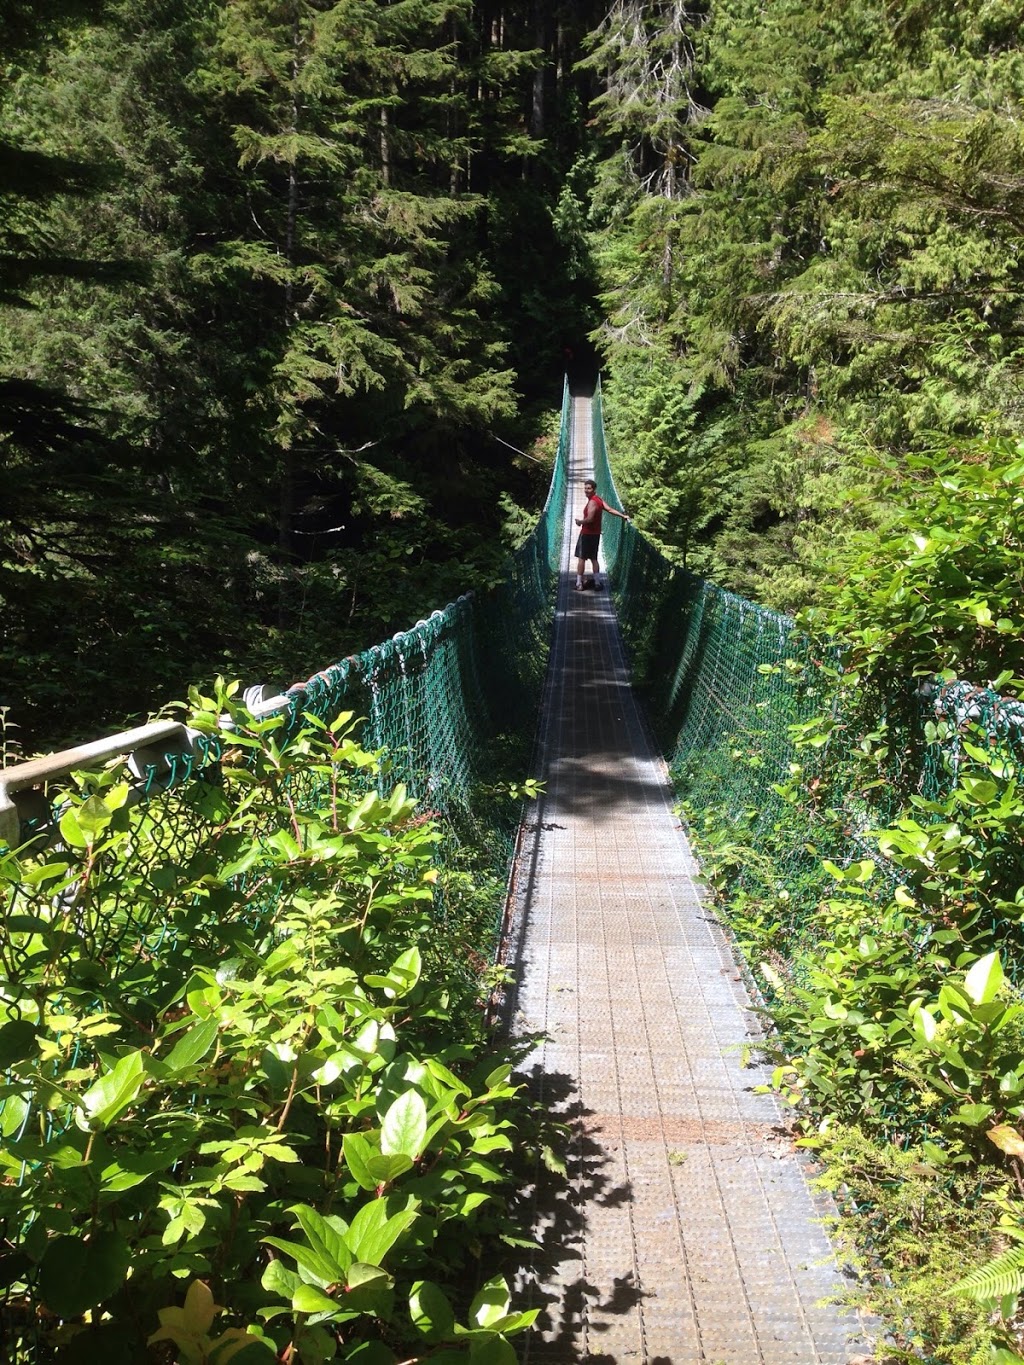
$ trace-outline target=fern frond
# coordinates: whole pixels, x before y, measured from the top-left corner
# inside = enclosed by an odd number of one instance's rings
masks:
[[[1010,1248],[986,1264],[977,1268],[951,1287],[946,1294],[959,1294],[978,1302],[1001,1299],[1024,1292],[1024,1244]]]

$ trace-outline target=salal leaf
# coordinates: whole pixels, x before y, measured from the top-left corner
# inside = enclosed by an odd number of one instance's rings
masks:
[[[979,1126],[994,1112],[992,1105],[980,1103],[969,1103],[959,1107],[955,1116],[964,1123],[974,1127]]]
[[[262,1287],[270,1292],[278,1294],[290,1300],[301,1282],[297,1273],[288,1269],[278,1257],[268,1262],[261,1279]]]
[[[935,1018],[928,1009],[921,1006],[913,1016],[913,1028],[926,1043],[931,1043],[936,1036],[937,1026]]]
[[[17,1063],[35,1055],[38,1050],[36,1045],[37,1031],[36,1026],[26,1020],[11,1020],[0,1027],[0,1070],[5,1071]]]
[[[420,978],[422,967],[422,961],[419,949],[413,946],[398,957],[385,977],[366,978],[369,984],[383,988],[388,996],[393,999],[401,998],[414,989]]]
[[[401,1154],[415,1160],[422,1152],[428,1126],[426,1106],[422,1097],[416,1090],[409,1090],[397,1098],[384,1116],[381,1133],[381,1151],[384,1155]]]
[[[463,1094],[467,1095],[471,1092],[468,1087],[454,1075],[451,1071],[435,1058],[427,1057],[425,1065],[431,1075],[456,1094]]]
[[[339,1312],[340,1304],[321,1289],[309,1284],[298,1284],[292,1296],[292,1307],[297,1312],[334,1315]]]
[[[380,1154],[372,1143],[361,1133],[346,1133],[343,1140],[343,1153],[348,1169],[359,1185],[365,1190],[373,1190],[382,1181],[370,1171],[369,1163]]]
[[[968,995],[975,1005],[983,1005],[991,1003],[996,997],[1004,982],[1004,975],[998,952],[994,951],[976,961],[965,976],[964,986]]]
[[[198,1023],[180,1037],[171,1052],[165,1060],[164,1065],[172,1071],[185,1070],[195,1065],[205,1057],[213,1045],[218,1035],[218,1021],[210,1017]]]
[[[416,1331],[431,1345],[451,1337],[455,1324],[455,1314],[448,1299],[439,1286],[429,1280],[414,1283],[409,1301],[411,1318]]]
[[[291,1209],[308,1241],[304,1244],[273,1237],[263,1238],[264,1242],[275,1247],[294,1259],[304,1279],[310,1276],[323,1287],[343,1283],[354,1257],[347,1244],[340,1220],[326,1219],[307,1206],[297,1205]]]
[[[370,1187],[375,1189],[377,1185],[388,1184],[412,1168],[414,1164],[411,1158],[403,1154],[385,1156],[378,1153],[368,1158],[366,1165],[367,1172],[374,1182]]]
[[[135,1051],[121,1058],[111,1070],[85,1092],[81,1100],[83,1111],[76,1114],[76,1123],[86,1131],[104,1131],[135,1102],[145,1080],[144,1058],[141,1051]]]
[[[348,1290],[343,1301],[347,1308],[380,1316],[390,1316],[394,1300],[392,1278],[378,1266],[355,1262],[349,1271],[347,1286]]]
[[[355,1258],[369,1266],[379,1266],[387,1253],[401,1234],[415,1221],[418,1206],[414,1204],[389,1217],[389,1211],[392,1201],[388,1199],[377,1199],[364,1204],[356,1214],[349,1229],[348,1240]]]
[[[472,1300],[469,1313],[470,1320],[479,1327],[488,1328],[495,1322],[509,1314],[510,1296],[507,1284],[502,1277],[496,1276],[487,1282]]]
[[[492,1329],[506,1335],[516,1334],[533,1327],[541,1310],[537,1308],[505,1316],[492,1324]]]
[[[102,1231],[86,1240],[72,1236],[60,1236],[48,1244],[39,1267],[39,1291],[46,1308],[57,1317],[74,1318],[99,1305],[116,1293],[125,1282],[130,1261],[130,1251],[123,1237],[113,1231]]]
[[[469,1356],[470,1365],[516,1365],[518,1358],[514,1347],[503,1337],[495,1333],[484,1338],[477,1338],[471,1342]]]

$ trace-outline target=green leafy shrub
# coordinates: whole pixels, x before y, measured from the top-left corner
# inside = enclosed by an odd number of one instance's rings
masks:
[[[452,901],[439,924],[434,900],[440,832],[399,787],[381,796],[381,759],[358,746],[348,714],[328,726],[310,717],[287,738],[282,717],[258,722],[222,695],[198,701],[192,724],[216,731],[226,706],[233,726],[223,762],[202,779],[138,806],[120,768],[80,776],[60,800],[59,844],[9,851],[0,864],[8,905],[8,935],[0,946],[3,974],[0,1213],[6,1248],[0,1259],[5,1339],[13,1361],[296,1361],[309,1365],[337,1358],[383,1365],[413,1355],[511,1365],[509,1336],[530,1326],[534,1314],[512,1314],[504,1281],[491,1273],[501,1245],[518,1240],[506,1212],[510,1154],[534,1125],[511,1077],[512,1057],[489,1035],[482,1006],[488,980],[445,971],[445,961],[472,953]]]

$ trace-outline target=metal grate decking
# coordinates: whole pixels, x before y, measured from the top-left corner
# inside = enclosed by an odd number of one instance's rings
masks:
[[[526,1297],[544,1306],[539,1331],[526,1341],[523,1356],[542,1362],[591,1360],[693,1365],[844,1365],[858,1349],[858,1322],[822,1300],[842,1287],[820,1219],[827,1210],[808,1190],[804,1166],[783,1131],[774,1098],[753,1093],[765,1075],[741,1064],[740,1047],[758,1028],[724,934],[701,896],[696,866],[674,815],[664,763],[653,749],[632,694],[610,595],[573,591],[574,574],[562,573],[540,745],[539,771],[547,790],[530,815],[518,871],[513,936],[517,967],[513,1028],[546,1036],[523,1069],[543,1101],[572,1126],[571,1198],[552,1208],[536,1207],[537,1234],[545,1248],[526,1277]],[[581,482],[591,471],[589,400],[576,398],[565,552],[583,501]]]

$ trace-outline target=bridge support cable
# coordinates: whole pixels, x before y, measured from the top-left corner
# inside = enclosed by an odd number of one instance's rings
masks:
[[[539,772],[547,787],[524,827],[511,934],[516,984],[507,1006],[516,1032],[541,1039],[522,1070],[539,1099],[572,1127],[571,1200],[551,1206],[537,1193],[534,1231],[543,1248],[523,1280],[534,1305],[543,1305],[542,1331],[525,1342],[526,1359],[569,1362],[587,1358],[763,1365],[842,1365],[857,1347],[859,1323],[821,1300],[843,1289],[819,1220],[829,1209],[809,1190],[804,1166],[790,1144],[773,1096],[753,1092],[767,1077],[756,1067],[741,1068],[738,1048],[758,1036],[758,1025],[725,935],[703,897],[698,870],[674,815],[668,776],[633,695],[611,593],[575,591],[571,555],[584,478],[596,471],[601,496],[616,501],[595,446],[592,401],[576,397],[554,635],[541,720]],[[609,547],[620,560],[634,531]]]

